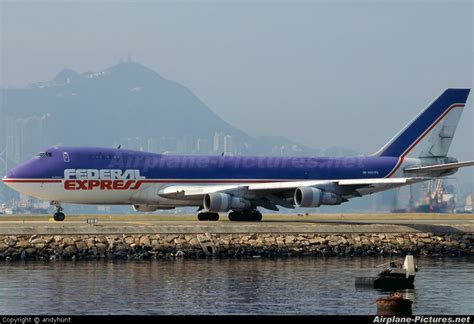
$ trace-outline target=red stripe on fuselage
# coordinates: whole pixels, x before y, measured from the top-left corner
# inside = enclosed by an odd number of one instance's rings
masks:
[[[60,183],[63,181],[60,179],[3,179],[3,182],[6,183]]]

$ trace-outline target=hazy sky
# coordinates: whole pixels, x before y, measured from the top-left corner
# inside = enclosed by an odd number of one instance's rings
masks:
[[[471,1],[261,1],[187,1],[179,2],[117,1],[39,2],[1,1],[1,24],[0,85],[5,86],[19,86],[52,79],[57,72],[66,67],[82,72],[103,70],[131,53],[134,61],[147,65],[165,77],[187,86],[213,110],[230,123],[252,135],[282,135],[313,147],[346,146],[365,153],[372,153],[386,142],[414,116],[448,87],[471,87],[473,70],[473,6]],[[450,153],[464,159],[473,159],[473,92]]]

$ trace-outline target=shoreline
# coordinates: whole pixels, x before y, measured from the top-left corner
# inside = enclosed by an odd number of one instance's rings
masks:
[[[71,215],[63,222],[53,222],[46,215],[36,216],[0,217],[0,260],[50,260],[127,259],[138,260],[186,258],[190,259],[213,258],[267,258],[316,256],[403,256],[409,253],[415,256],[474,256],[474,215],[470,214],[317,214],[301,216],[281,215],[265,215],[263,222],[229,222],[224,215],[218,222],[200,222],[192,220],[196,215],[153,215]],[[91,224],[87,219],[95,219]]]
[[[445,234],[423,233],[373,234],[330,234],[258,233],[236,234],[147,234],[99,235],[18,235],[0,236],[0,261],[23,260],[41,260],[45,261],[62,260],[118,259],[133,260],[177,259],[182,258],[192,259],[215,258],[220,259],[237,258],[267,258],[317,256],[324,257],[403,256],[407,254],[418,256],[474,256],[474,233],[451,233]]]

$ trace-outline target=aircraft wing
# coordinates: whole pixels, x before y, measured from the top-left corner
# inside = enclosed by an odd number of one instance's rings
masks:
[[[159,191],[159,195],[166,198],[175,199],[189,199],[193,200],[202,199],[206,194],[215,193],[225,193],[237,196],[254,201],[261,206],[268,209],[276,210],[276,204],[288,208],[293,208],[294,204],[292,200],[295,189],[301,187],[313,187],[341,195],[345,201],[354,197],[358,197],[389,189],[427,180],[430,178],[375,178],[373,179],[353,179],[331,180],[311,180],[295,181],[252,183],[246,183],[231,185],[189,185],[169,186],[164,188]]]

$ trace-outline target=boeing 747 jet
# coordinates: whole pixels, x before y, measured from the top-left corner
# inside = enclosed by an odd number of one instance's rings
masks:
[[[53,147],[41,153],[10,171],[3,178],[4,183],[18,192],[51,202],[56,209],[54,220],[62,222],[65,218],[61,203],[113,205],[132,205],[136,211],[148,212],[185,206],[197,207],[199,220],[219,220],[219,213],[227,213],[230,221],[259,221],[263,218],[258,207],[278,212],[280,207],[289,208],[318,207],[322,205],[338,205],[355,198],[398,187],[453,174],[460,168],[474,165],[474,161],[459,162],[447,154],[470,91],[469,89],[448,89],[417,116],[376,153],[363,157],[295,157],[201,156],[167,155],[120,149],[81,147]]]

